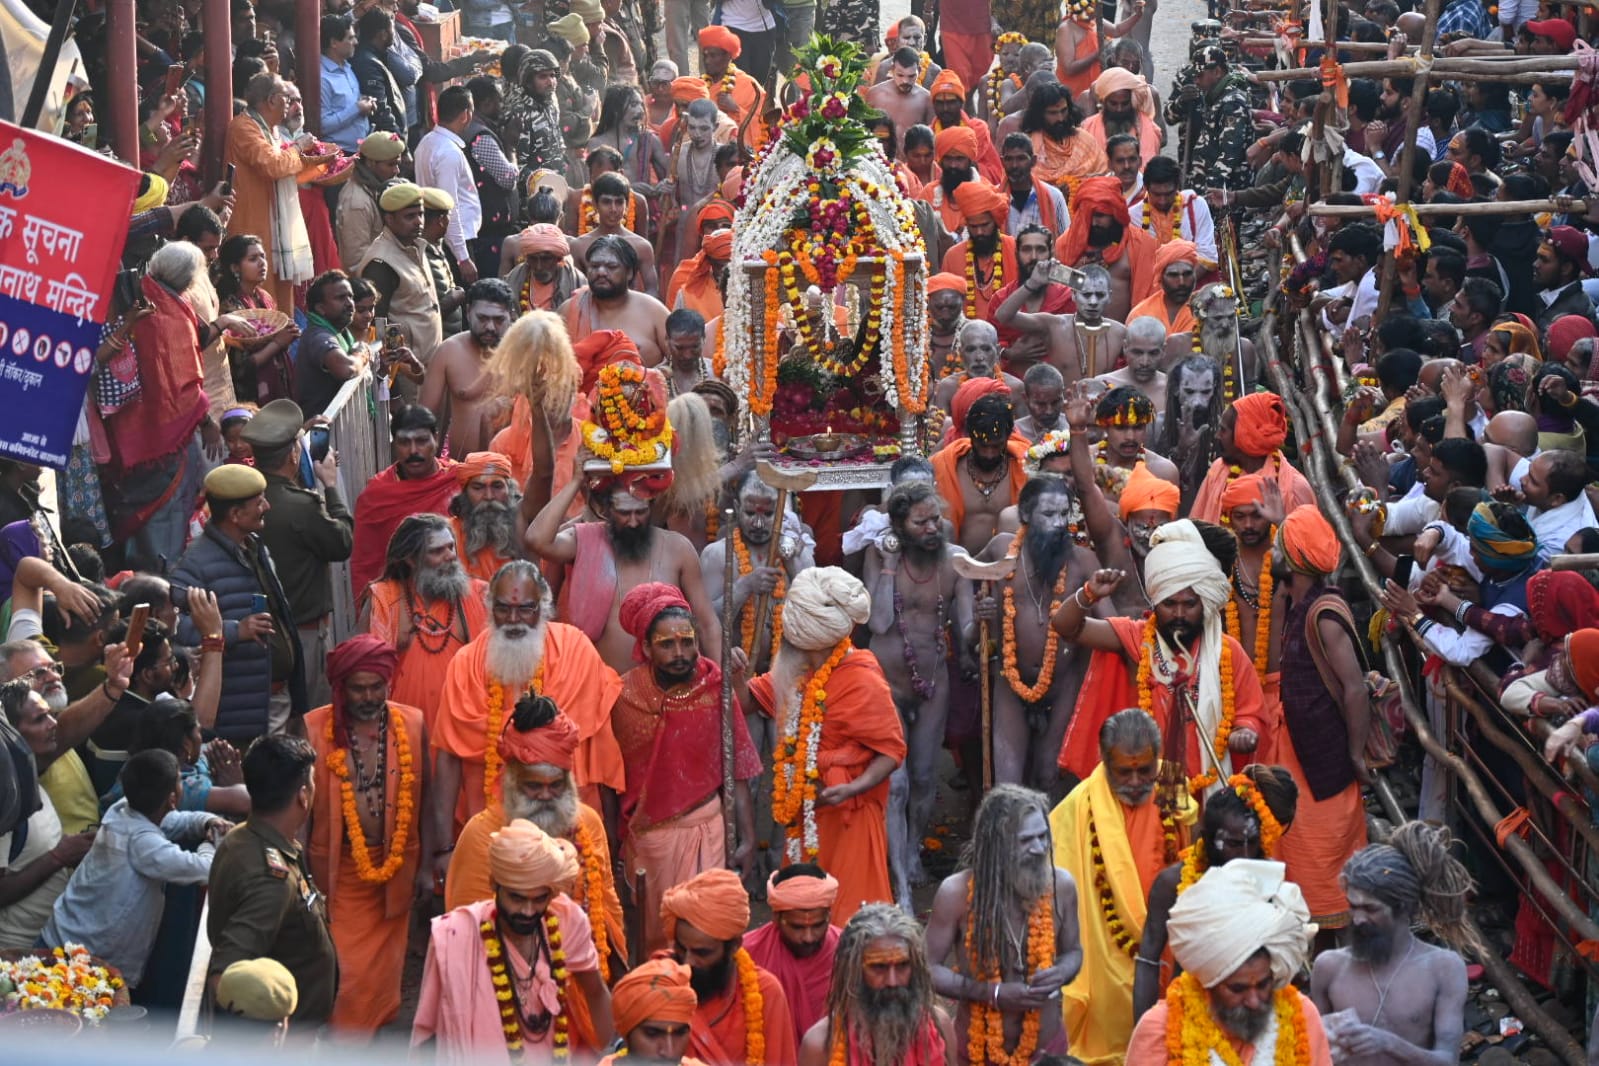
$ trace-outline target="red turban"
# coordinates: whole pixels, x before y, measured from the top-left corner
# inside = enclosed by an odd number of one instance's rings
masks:
[[[1089,231],[1094,213],[1109,215],[1126,226],[1131,224],[1128,207],[1118,179],[1112,176],[1085,178],[1072,202],[1071,223],[1059,247],[1057,257],[1063,264],[1074,265],[1080,260],[1088,244]]]
[[[1280,529],[1284,554],[1290,566],[1297,571],[1315,576],[1326,576],[1338,569],[1340,558],[1340,545],[1334,529],[1315,505],[1302,504],[1287,515]]]
[[[1263,503],[1263,492],[1264,478],[1257,473],[1238,477],[1230,482],[1225,488],[1221,496],[1220,513],[1225,517],[1236,507],[1253,504],[1258,507]]]
[[[457,481],[463,488],[476,478],[487,476],[513,477],[511,460],[501,453],[486,451],[468,453],[465,460],[457,464],[453,471]]]
[[[691,1021],[697,1008],[697,997],[692,987],[690,968],[670,958],[650,959],[622,977],[611,991],[611,1003],[616,1032],[624,1038],[640,1025],[648,1021],[662,1021],[686,1024]]]
[[[677,921],[685,921],[704,934],[717,940],[728,941],[741,936],[748,928],[750,917],[749,897],[738,874],[726,869],[710,869],[666,891],[661,902],[661,916],[667,941],[674,942]]]
[[[930,90],[932,97],[936,98],[942,95],[953,95],[963,100],[966,96],[966,87],[957,73],[953,69],[946,68],[933,80]]]
[[[1009,399],[1011,391],[1002,379],[990,377],[971,378],[959,386],[951,402],[951,412],[954,435],[958,437],[963,435],[966,418],[971,408],[976,401],[986,395],[997,394]]]
[[[648,582],[634,587],[624,597],[619,607],[619,621],[624,631],[635,638],[634,657],[638,662],[646,662],[645,642],[649,628],[664,610],[674,607],[689,609],[688,601],[677,586],[659,582]]]
[[[708,25],[698,32],[698,43],[702,49],[719,49],[728,53],[731,59],[736,60],[741,53],[742,45],[739,37],[727,27],[719,25]]]
[[[1161,277],[1168,266],[1178,262],[1186,262],[1197,267],[1199,260],[1197,245],[1188,240],[1173,240],[1163,245],[1158,249],[1154,261],[1155,275],[1157,279]]]
[[[1599,628],[1585,628],[1571,633],[1567,642],[1567,659],[1572,675],[1584,694],[1591,700],[1599,700]]]
[[[637,345],[627,333],[619,330],[595,330],[574,343],[573,350],[583,375],[580,390],[585,393],[592,391],[597,384],[600,369],[612,363],[627,361],[640,362],[640,354]]]
[[[732,251],[733,233],[731,229],[722,229],[713,232],[704,237],[701,245],[703,254],[708,258],[725,261],[731,259]]]
[[[1127,520],[1134,512],[1152,510],[1167,514],[1175,518],[1179,509],[1181,492],[1177,486],[1151,473],[1144,461],[1139,461],[1128,478],[1119,497],[1119,506],[1122,519]]]
[[[1547,644],[1552,644],[1587,623],[1599,619],[1599,592],[1577,571],[1545,571],[1534,574],[1527,583],[1528,612],[1541,639]]]
[[[1446,185],[1446,190],[1466,200],[1474,199],[1477,195],[1474,187],[1471,182],[1469,170],[1462,163],[1454,162],[1451,166]]]
[[[935,137],[934,151],[936,160],[940,162],[949,154],[959,154],[975,164],[979,151],[977,138],[975,132],[967,126],[961,125],[940,130]]]
[[[341,747],[348,746],[349,740],[345,711],[346,698],[343,681],[356,672],[370,672],[378,674],[387,682],[391,681],[397,665],[398,653],[391,643],[367,634],[358,634],[337,645],[327,655],[326,672],[332,695],[333,717],[336,744]]]
[[[1002,228],[1008,221],[1009,202],[1007,197],[984,181],[969,181],[957,186],[953,194],[956,205],[966,221],[970,222],[984,215],[990,216],[993,221]]]
[[[695,100],[710,98],[709,87],[702,77],[683,76],[672,80],[670,92],[672,100],[678,103],[691,103]]]
[[[932,275],[928,280],[928,296],[938,292],[951,291],[965,293],[967,282],[959,275],[945,272]]]
[[[1549,358],[1563,364],[1578,339],[1596,337],[1595,326],[1591,320],[1584,316],[1572,314],[1558,317],[1551,324],[1547,332],[1547,354]],[[1584,365],[1578,376],[1585,376],[1588,368]]]
[[[558,713],[549,724],[526,731],[519,730],[512,719],[507,718],[507,724],[498,740],[498,751],[503,760],[526,765],[547,764],[570,772],[574,767],[574,754],[580,739],[578,726],[563,713]]]
[[[735,216],[734,206],[729,202],[720,198],[711,200],[700,209],[695,219],[695,230],[702,228],[705,222],[717,219],[725,219],[731,223]]]
[[[1235,416],[1233,436],[1235,446],[1242,454],[1253,457],[1262,457],[1270,455],[1281,447],[1287,437],[1287,415],[1282,399],[1274,393],[1258,392],[1236,399],[1232,405]]]

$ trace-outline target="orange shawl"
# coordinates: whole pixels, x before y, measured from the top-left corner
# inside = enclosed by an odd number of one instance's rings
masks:
[[[962,527],[965,513],[965,503],[958,476],[958,461],[972,449],[970,438],[958,438],[935,452],[930,459],[935,475],[935,483],[943,500],[945,517],[949,519],[958,533]],[[1013,503],[1028,479],[1024,467],[1027,443],[1013,436],[1005,445],[1011,458],[1010,476]]]

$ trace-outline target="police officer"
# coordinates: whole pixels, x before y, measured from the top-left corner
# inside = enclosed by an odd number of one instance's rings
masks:
[[[314,749],[302,738],[272,734],[253,741],[243,760],[244,781],[251,797],[249,818],[222,839],[210,868],[208,934],[212,948],[207,978],[213,995],[222,972],[241,959],[275,958],[293,975],[298,989],[298,1003],[291,1017],[302,1031],[312,1031],[330,1017],[338,982],[338,964],[328,926],[325,899],[315,885],[296,838],[308,820],[315,800]]]
[[[1253,138],[1253,123],[1249,97],[1243,75],[1232,70],[1224,48],[1216,42],[1197,46],[1191,65],[1180,72],[1164,111],[1168,125],[1178,130],[1188,163],[1185,184],[1193,188],[1232,190],[1249,188],[1254,176],[1244,156]]]
[[[288,399],[270,401],[239,433],[252,447],[256,467],[266,478],[265,498],[270,506],[260,536],[269,552],[291,608],[304,656],[309,706],[319,706],[330,701],[325,672],[320,668],[330,647],[332,596],[329,565],[350,559],[353,541],[353,519],[338,490],[338,457],[331,447],[302,459],[306,445],[301,435],[305,420],[300,407]],[[323,495],[304,487],[301,470],[307,466]]]

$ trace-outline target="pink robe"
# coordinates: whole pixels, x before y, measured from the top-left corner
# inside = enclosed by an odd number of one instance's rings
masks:
[[[795,957],[783,941],[775,922],[768,922],[744,936],[743,945],[759,967],[771,973],[781,985],[787,999],[798,1043],[812,1026],[826,1015],[833,963],[841,933],[837,926],[830,926],[820,950],[814,955],[804,958]]]
[[[412,1047],[435,1040],[434,1055],[439,1066],[496,1066],[511,1063],[501,1024],[500,1012],[479,928],[495,905],[491,899],[462,906],[432,920],[428,950],[411,1038]],[[568,969],[575,974],[599,970],[589,922],[582,909],[564,894],[555,896],[548,905],[559,921]],[[542,957],[535,968],[534,994],[540,998],[544,1010],[554,1012],[558,1005],[557,988]],[[524,1030],[524,1061],[545,1063],[553,1058],[553,1023],[540,1040]],[[510,971],[525,972],[527,963],[508,942],[503,942]]]

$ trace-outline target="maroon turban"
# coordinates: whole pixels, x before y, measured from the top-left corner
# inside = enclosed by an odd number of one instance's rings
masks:
[[[341,747],[348,747],[349,740],[345,712],[346,698],[343,683],[351,675],[358,672],[371,672],[379,674],[387,682],[391,681],[397,665],[398,653],[392,644],[367,634],[358,634],[337,645],[327,654],[327,676],[332,692],[333,715],[336,744]]]
[[[674,606],[689,610],[689,603],[677,586],[659,582],[650,582],[636,586],[626,594],[619,607],[619,621],[624,631],[635,638],[634,657],[638,662],[646,662],[645,641],[650,627],[663,611]]]

